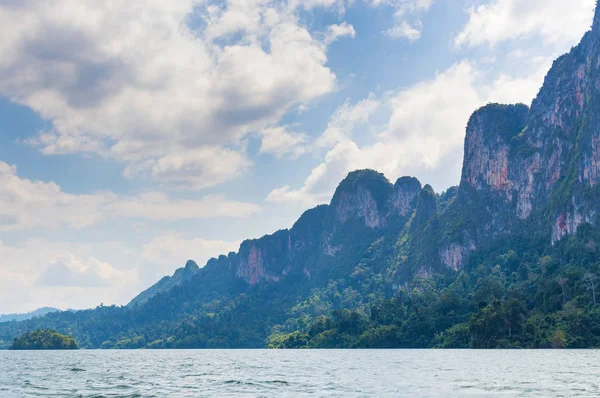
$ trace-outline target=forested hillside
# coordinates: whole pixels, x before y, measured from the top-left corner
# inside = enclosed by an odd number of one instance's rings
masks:
[[[596,13],[593,28],[572,51],[556,60],[532,106],[490,104],[476,111],[467,123],[463,171],[459,186],[438,194],[414,178],[402,177],[393,184],[375,170],[356,170],[341,182],[330,203],[307,211],[292,228],[242,243],[238,252],[211,259],[202,269],[191,263],[141,294],[126,307],[101,307],[89,311],[54,313],[27,321],[0,323],[0,345],[7,347],[14,337],[32,329],[51,328],[74,337],[83,348],[323,347],[545,347],[568,348],[600,347],[600,312],[597,298],[600,268],[600,12]]]

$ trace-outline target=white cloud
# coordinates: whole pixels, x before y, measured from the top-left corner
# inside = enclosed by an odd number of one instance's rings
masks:
[[[267,201],[275,203],[280,203],[293,202],[300,203],[310,206],[329,202],[332,194],[338,184],[352,168],[360,168],[353,166],[360,162],[361,151],[355,143],[349,140],[345,140],[340,142],[326,154],[324,162],[315,168],[314,168],[302,187],[296,190],[289,186],[285,186],[274,190],[267,196]]]
[[[416,161],[426,167],[433,167],[440,157],[441,153],[462,144],[466,123],[470,115],[482,101],[476,85],[477,73],[469,62],[462,62],[437,75],[433,80],[420,83],[399,93],[391,99],[390,104],[392,114],[388,124],[388,128],[383,138],[387,141],[394,144],[394,148],[402,152],[394,154],[395,162],[394,168],[403,165],[414,165]]]
[[[197,189],[210,187],[222,182],[230,180],[245,172],[250,167],[251,162],[238,152],[224,148],[204,146],[200,148],[171,153],[159,159],[152,167],[152,177],[158,181],[163,181],[184,189]]]
[[[237,162],[239,170],[209,170],[215,165],[207,158],[196,162],[193,168],[201,168],[208,177],[202,185],[184,168],[170,169],[168,174],[148,172],[161,159],[168,163],[181,151],[193,151],[208,146],[219,151],[238,146],[245,135],[273,125],[291,107],[306,103],[333,90],[336,78],[327,66],[326,44],[312,37],[308,30],[299,24],[293,9],[272,0],[225,1],[222,6],[200,0],[182,0],[178,1],[148,0],[143,7],[132,1],[100,2],[89,0],[56,0],[52,2],[28,1],[1,3],[0,11],[0,94],[29,107],[51,122],[53,127],[28,142],[39,146],[44,154],[63,154],[77,152],[93,152],[122,161],[127,165],[127,175],[145,174],[160,177],[162,182],[172,179],[178,184],[191,177],[190,185],[197,188],[217,184],[245,170],[245,162]],[[194,31],[185,25],[188,18],[205,19]],[[337,1],[319,1],[310,6],[334,6]],[[336,34],[349,34],[349,26],[341,24]]]
[[[595,0],[493,0],[489,3],[471,7],[469,11],[469,21],[455,39],[456,46],[475,46],[483,44],[495,45],[501,42],[534,34],[540,34],[547,42],[564,42],[571,43],[576,41],[591,27]]]
[[[372,115],[378,110],[381,104],[372,92],[369,97],[352,105],[347,99],[343,105],[339,106],[331,117],[326,130],[317,140],[315,144],[318,147],[331,147],[343,140],[351,136],[356,127],[367,122]]]
[[[295,158],[303,154],[308,150],[306,134],[290,131],[290,126],[272,126],[261,131],[262,141],[261,139],[260,153],[267,153],[275,155],[278,158],[288,155]]]
[[[347,36],[353,38],[357,35],[356,34],[354,27],[346,22],[343,23],[335,25],[330,25],[327,30],[325,39],[325,43],[329,44],[339,39]]]
[[[267,201],[275,203],[296,202],[310,206],[316,204],[328,202],[331,194],[336,185],[343,178],[350,168],[360,163],[360,148],[351,140],[354,132],[360,126],[364,126],[369,120],[381,107],[381,103],[372,92],[368,97],[354,104],[347,100],[331,115],[327,128],[323,133],[312,145],[315,150],[322,149],[329,149],[325,157],[325,162],[314,169],[302,188],[295,190],[288,186],[275,189],[268,195]]]
[[[289,0],[289,7],[293,9],[300,7],[304,8],[305,10],[309,10],[320,7],[325,8],[333,8],[337,9],[340,13],[344,13],[347,6],[352,4],[354,0]]]
[[[377,7],[382,5],[393,6],[396,10],[396,14],[400,16],[412,13],[421,11],[425,11],[429,9],[433,3],[433,0],[364,0],[373,7]]]
[[[128,218],[138,218],[159,221],[172,221],[190,219],[198,219],[218,217],[247,217],[260,211],[259,206],[251,203],[232,201],[221,195],[205,196],[196,200],[174,199],[160,192],[149,192],[133,197],[117,197],[115,201],[108,203],[105,207],[107,215]]]
[[[111,285],[117,283],[124,278],[126,273],[115,269],[109,263],[104,263],[94,258],[83,259],[77,258],[71,253],[64,253],[51,260],[37,280],[37,285],[47,287],[85,287],[89,288],[106,287]]]
[[[326,130],[317,140],[311,144],[307,143],[308,137],[304,134],[290,131],[290,126],[280,126],[267,128],[262,131],[262,142],[260,150],[261,153],[270,153],[280,158],[287,155],[293,158],[297,157],[309,151],[324,148],[330,148],[352,136],[355,129],[367,123],[369,119],[380,107],[381,103],[372,92],[369,97],[354,104],[347,100],[340,106],[339,106],[331,117]]]
[[[102,303],[122,305],[127,303],[137,294],[166,275],[171,275],[189,259],[195,260],[202,268],[210,258],[238,250],[240,242],[199,239],[187,239],[175,234],[165,234],[156,237],[138,250],[133,250],[122,242],[109,242],[76,244],[68,242],[39,239],[30,239],[13,244],[0,241],[0,313],[25,312],[45,306],[50,306],[62,309],[73,308],[77,309],[92,308]]]
[[[21,312],[30,311],[43,306],[51,306],[63,309],[72,308],[82,309],[95,307],[101,303],[124,303],[131,299],[139,287],[137,267],[119,269],[110,264],[90,256],[91,251],[126,251],[122,244],[109,242],[94,245],[93,249],[65,242],[51,242],[46,240],[32,239],[13,245],[8,245],[0,241],[0,257],[2,261],[0,268],[0,312]]]
[[[548,67],[548,61],[540,62],[529,75],[514,77],[499,75],[486,84],[485,74],[469,61],[462,61],[437,74],[434,79],[416,84],[393,95],[386,103],[391,113],[385,132],[377,136],[374,144],[360,146],[348,136],[340,135],[341,139],[326,155],[324,161],[312,170],[302,187],[296,189],[286,186],[273,190],[266,200],[277,203],[298,202],[309,205],[328,202],[340,181],[353,169],[372,168],[382,172],[392,180],[404,175],[413,175],[441,190],[459,182],[465,130],[469,117],[476,109],[490,102],[529,103],[539,90]]]
[[[10,231],[26,229],[67,227],[72,228],[83,228],[113,217],[132,218],[139,218],[164,221],[217,217],[244,217],[260,211],[257,205],[229,200],[221,196],[206,196],[196,200],[175,199],[161,193],[151,192],[135,196],[117,195],[111,192],[100,192],[93,194],[81,194],[77,195],[66,193],[55,183],[20,178],[15,167],[0,161],[0,231]]]
[[[418,20],[414,27],[410,25],[407,21],[402,21],[399,25],[395,26],[384,31],[385,35],[391,38],[407,38],[411,43],[421,38],[422,23]]]
[[[528,60],[533,69],[529,75],[514,78],[503,73],[496,77],[492,84],[481,88],[483,95],[491,101],[501,103],[515,103],[522,102],[528,104],[537,94],[547,73],[552,65],[553,57],[533,57]]]
[[[375,7],[383,5],[393,7],[395,10],[394,16],[396,23],[394,26],[383,31],[383,34],[391,38],[404,38],[412,42],[420,39],[423,27],[420,17],[422,13],[428,11],[433,4],[433,0],[367,0],[367,3]]]
[[[16,167],[0,162],[0,231],[5,231],[41,227],[53,227],[61,225],[66,225],[73,228],[81,228],[96,223],[103,217],[99,210],[100,206],[110,200],[110,195],[102,193],[95,195],[73,195],[63,192],[59,186],[52,182],[48,183],[18,178]]]

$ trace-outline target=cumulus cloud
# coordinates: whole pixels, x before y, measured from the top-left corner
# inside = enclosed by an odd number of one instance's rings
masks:
[[[158,160],[152,167],[152,177],[158,181],[163,181],[184,189],[198,189],[210,187],[232,179],[243,173],[250,167],[251,163],[245,156],[236,151],[217,147],[202,147],[197,149],[185,150],[169,154]]]
[[[354,166],[361,163],[361,151],[355,143],[349,140],[345,140],[338,143],[334,148],[327,152],[324,162],[314,168],[302,187],[297,189],[287,186],[275,189],[268,195],[267,201],[275,203],[282,203],[291,202],[300,203],[310,206],[323,203],[328,203],[335,188],[338,184],[352,168],[361,168]]]
[[[0,257],[2,261],[0,268],[0,313],[32,311],[43,306],[51,306],[63,309],[72,308],[79,309],[92,308],[102,303],[122,305],[127,303],[138,293],[166,275],[171,275],[189,259],[195,260],[202,268],[210,258],[238,250],[240,242],[193,238],[187,239],[176,234],[164,234],[154,238],[146,244],[135,250],[123,242],[75,243],[42,239],[29,239],[11,244],[0,241]]]
[[[70,194],[65,192],[56,183],[19,178],[16,167],[0,161],[0,232],[39,228],[56,228],[60,227],[79,228],[87,227],[112,217],[137,218],[164,221],[218,217],[244,217],[255,213],[260,210],[256,204],[232,201],[220,195],[207,196],[194,200],[172,198],[162,193],[150,192],[134,196],[124,196],[105,191],[92,194]]]
[[[247,217],[260,211],[260,207],[252,203],[233,201],[221,195],[208,195],[196,200],[174,199],[161,192],[149,192],[133,197],[116,196],[116,199],[102,208],[107,216],[115,216],[127,218],[136,218],[160,221],[172,221],[190,219],[198,219],[218,217]]]
[[[345,175],[352,166],[360,163],[360,149],[352,140],[353,133],[357,128],[365,126],[371,117],[381,108],[382,103],[372,92],[368,97],[353,104],[347,99],[331,116],[327,128],[311,145],[314,151],[328,149],[324,163],[314,169],[302,188],[295,190],[288,186],[275,189],[268,195],[267,201],[275,203],[296,202],[310,206],[315,204],[327,202],[335,186]]]
[[[538,68],[524,76],[512,77],[500,74],[486,84],[485,74],[473,63],[466,60],[453,65],[430,80],[422,82],[394,94],[384,103],[391,113],[384,132],[376,135],[376,143],[360,146],[348,135],[338,134],[341,138],[333,148],[328,151],[323,162],[314,168],[302,186],[296,189],[286,186],[273,190],[268,196],[267,200],[275,203],[296,202],[312,205],[329,201],[337,185],[349,171],[364,168],[372,168],[380,171],[393,180],[403,175],[413,175],[441,190],[459,182],[466,124],[473,111],[489,102],[530,102],[541,85],[550,62],[539,62]]]
[[[292,131],[290,126],[273,126],[262,130],[261,135],[262,136],[260,149],[260,153],[267,154],[272,154],[279,158],[286,156],[289,156],[295,158],[305,153],[309,148],[307,143],[308,139],[306,134]]]
[[[356,127],[367,122],[372,115],[378,110],[381,104],[375,97],[372,92],[367,98],[352,105],[348,100],[337,109],[331,117],[326,130],[317,140],[315,144],[318,147],[331,147],[343,140],[351,136]]]
[[[420,18],[421,14],[429,10],[433,4],[433,0],[367,0],[367,2],[376,7],[383,5],[395,8],[394,16],[396,23],[394,26],[383,31],[383,34],[391,38],[404,38],[412,42],[418,40],[421,36],[423,25]]]
[[[114,269],[110,264],[102,262],[94,258],[82,259],[77,258],[71,253],[64,253],[51,260],[40,276],[37,281],[38,286],[53,287],[86,287],[93,288],[110,286],[125,277],[125,273]]]
[[[357,35],[356,34],[354,27],[346,22],[342,23],[337,25],[330,25],[327,30],[325,38],[325,43],[329,44],[339,39],[347,36],[353,38]]]
[[[565,42],[570,43],[578,40],[591,25],[596,0],[574,0],[570,1],[558,0],[493,0],[486,4],[470,7],[469,12],[469,21],[455,39],[455,43],[457,47],[487,44],[492,46],[504,41],[518,38],[534,34],[539,34],[548,42]]]
[[[341,14],[345,12],[347,6],[352,4],[353,0],[289,0],[289,7],[292,9],[301,7],[306,10],[310,10],[318,7],[327,8],[333,8],[338,10]]]
[[[326,43],[313,37],[309,31],[298,23],[293,7],[285,6],[285,2],[268,0],[209,2],[198,0],[165,1],[155,0],[145,1],[143,7],[132,1],[100,2],[89,0],[56,0],[51,2],[25,1],[0,3],[0,94],[29,107],[51,122],[53,127],[28,141],[47,154],[64,154],[78,152],[93,152],[125,162],[128,176],[143,174],[179,184],[190,179],[190,186],[198,188],[217,184],[243,172],[248,163],[241,161],[233,162],[225,172],[207,156],[202,156],[193,164],[174,155],[182,151],[194,151],[209,145],[217,153],[223,153],[237,147],[245,135],[272,125],[291,107],[308,102],[333,90],[336,76],[327,68]],[[332,29],[333,35],[352,35],[350,25],[342,24]],[[208,177],[200,184],[189,172],[190,168],[203,171]],[[338,2],[319,0],[302,6],[333,6]],[[186,24],[190,19],[202,21],[191,28]],[[171,167],[175,164],[185,164],[185,167]]]
[[[134,266],[120,268],[91,256],[91,252],[108,251],[120,251],[122,258],[128,249],[120,242],[106,242],[87,247],[66,242],[53,242],[41,239],[30,239],[25,241],[10,245],[0,241],[0,256],[2,263],[0,270],[0,312],[21,312],[30,311],[43,306],[51,306],[63,309],[72,308],[92,308],[103,302],[122,304],[130,300],[138,289],[138,268]]]
[[[395,26],[384,31],[385,35],[391,38],[407,38],[411,43],[421,38],[422,23],[419,21],[416,22],[415,26],[411,26],[407,21],[402,21],[399,25]]]

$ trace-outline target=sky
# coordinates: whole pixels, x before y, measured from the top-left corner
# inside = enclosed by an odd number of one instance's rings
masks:
[[[553,60],[577,44],[592,22],[595,0],[247,0],[0,0],[0,313],[23,312],[45,306],[79,309],[112,304],[123,305],[144,289],[193,258],[202,267],[209,258],[237,250],[241,241],[291,227],[304,210],[329,201],[338,183],[352,170],[372,167],[393,181],[404,175],[415,176],[439,192],[459,183],[466,123],[474,110],[490,102],[531,104]]]

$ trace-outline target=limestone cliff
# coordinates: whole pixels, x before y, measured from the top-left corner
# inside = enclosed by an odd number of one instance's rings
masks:
[[[490,104],[474,112],[467,124],[464,150],[465,154],[460,184],[440,196],[414,178],[402,177],[394,185],[381,174],[369,169],[351,172],[340,184],[329,204],[307,211],[291,229],[242,243],[239,252],[213,259],[190,283],[200,283],[199,277],[241,282],[244,289],[264,283],[279,283],[286,278],[314,283],[326,283],[330,279],[352,271],[358,262],[385,270],[388,285],[395,286],[416,275],[426,276],[434,273],[455,272],[461,269],[474,251],[503,237],[521,233],[526,228],[538,234],[550,245],[577,231],[582,224],[595,224],[600,207],[600,13],[597,10],[592,30],[568,53],[555,61],[531,106]],[[163,291],[175,282],[165,279],[143,296]]]
[[[574,232],[584,223],[594,223],[600,205],[597,200],[600,171],[600,35],[600,16],[597,10],[593,27],[569,53],[556,60],[546,77],[543,86],[529,109],[523,105],[505,105],[491,104],[475,112],[468,124],[465,142],[465,156],[459,198],[456,204],[459,212],[476,212],[480,220],[459,232],[470,237],[470,241],[465,243],[463,239],[455,239],[440,251],[443,263],[452,268],[459,268],[467,253],[481,243],[503,234],[516,233],[522,226],[521,222],[538,224],[540,229],[546,231],[548,242],[553,243]]]

